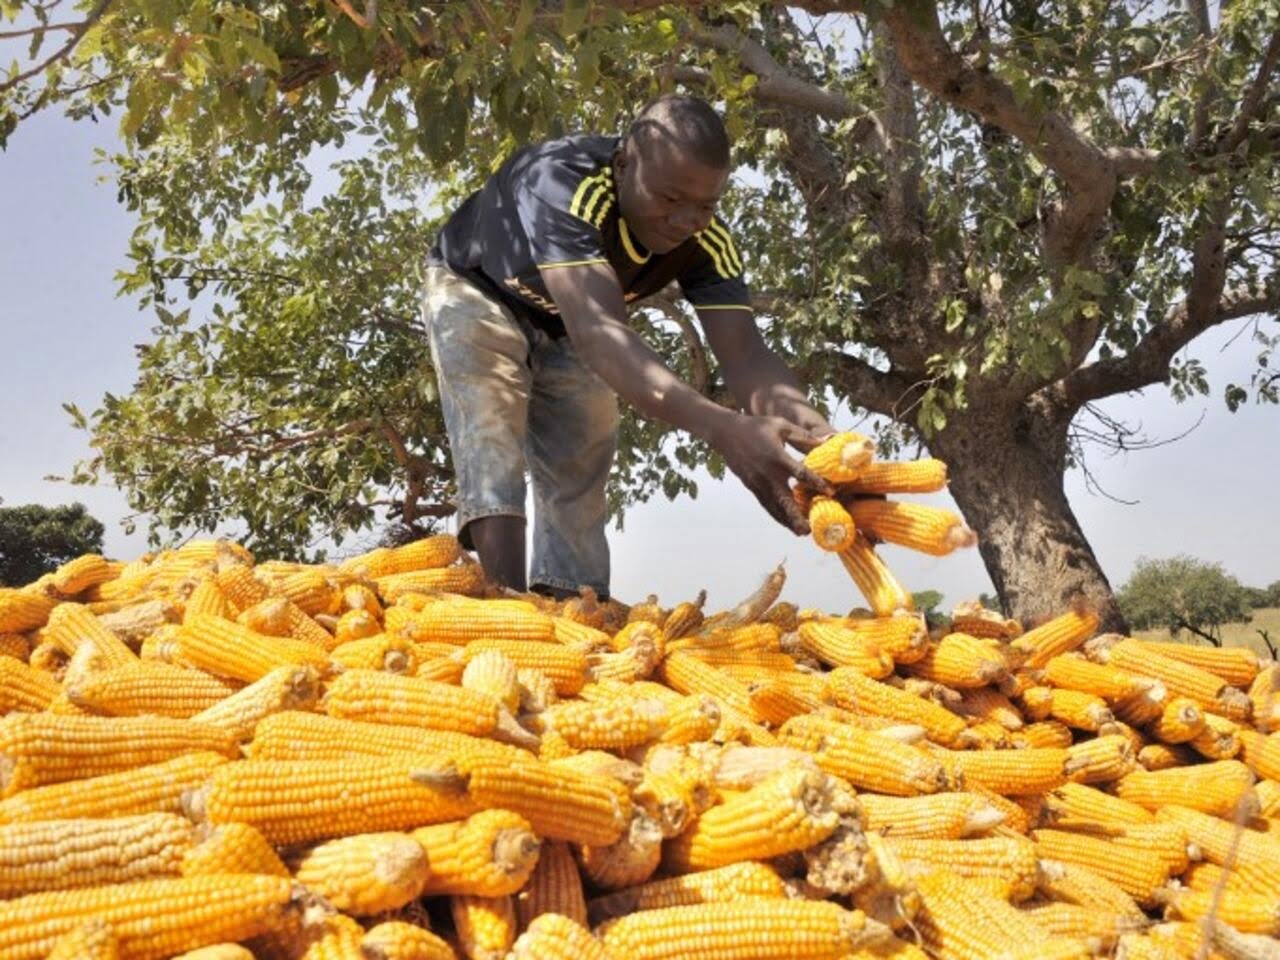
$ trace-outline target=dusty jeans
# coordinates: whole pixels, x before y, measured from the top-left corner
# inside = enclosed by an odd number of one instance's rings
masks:
[[[475,519],[498,515],[525,517],[526,470],[532,480],[534,511],[530,583],[574,590],[585,584],[608,597],[610,570],[605,528],[606,512],[605,485],[617,443],[618,407],[615,393],[580,361],[567,336],[556,340],[528,324],[447,267],[428,265],[423,296],[423,312],[458,484],[458,532],[467,543],[466,526]]]

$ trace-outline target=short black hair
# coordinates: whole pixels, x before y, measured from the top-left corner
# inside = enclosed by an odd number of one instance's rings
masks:
[[[696,97],[676,95],[665,95],[649,102],[640,112],[629,128],[628,137],[643,153],[648,154],[656,143],[668,142],[689,153],[699,162],[711,167],[726,169],[730,166],[730,142],[721,118],[707,102]]]

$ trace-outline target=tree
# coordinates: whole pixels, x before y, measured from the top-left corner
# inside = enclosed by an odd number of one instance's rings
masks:
[[[530,0],[483,3],[174,4],[165,0],[84,0],[81,20],[27,27],[19,43],[47,41],[54,52],[0,83],[0,135],[35,111],[61,105],[76,117],[120,116],[126,148],[112,160],[121,198],[138,217],[122,289],[141,296],[160,318],[132,391],[81,418],[100,453],[76,477],[110,476],[161,529],[242,520],[256,546],[282,553],[374,524],[385,510],[408,520],[445,514],[452,483],[435,390],[417,326],[415,270],[439,217],[521,142],[574,129],[619,130],[633,107],[664,88],[700,92],[724,106],[742,173],[723,207],[746,254],[765,334],[823,397],[831,395],[883,417],[882,453],[928,449],[951,465],[951,490],[972,528],[1004,610],[1035,623],[1084,593],[1112,628],[1124,626],[1109,584],[1064,494],[1063,477],[1094,442],[1131,449],[1146,439],[1098,407],[1108,397],[1163,386],[1178,400],[1210,390],[1206,368],[1190,351],[1206,329],[1239,320],[1254,340],[1259,362],[1251,383],[1227,385],[1225,403],[1280,400],[1280,381],[1268,365],[1279,299],[1280,97],[1274,92],[1280,25],[1270,0],[1181,4],[892,0],[804,0],[787,7],[745,2]],[[628,419],[612,490],[616,509],[656,493],[696,493],[690,470],[724,468],[706,447]],[[725,397],[699,336],[681,308],[662,303],[635,319],[676,367],[713,398]],[[316,150],[342,150],[335,190],[309,198]]]
[[[1164,560],[1140,558],[1131,577],[1118,594],[1119,605],[1134,629],[1167,628],[1175,639],[1183,630],[1221,647],[1220,627],[1226,623],[1248,621],[1251,613],[1246,590],[1236,578],[1225,573],[1220,564],[1201,561],[1184,555]]]
[[[29,584],[68,560],[85,553],[96,553],[102,550],[103,525],[87,512],[81,503],[52,507],[31,504],[15,507],[0,507],[0,585],[19,586]]]

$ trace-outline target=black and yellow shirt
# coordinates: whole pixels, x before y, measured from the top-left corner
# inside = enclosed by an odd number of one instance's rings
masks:
[[[718,220],[667,254],[657,255],[643,249],[631,235],[619,211],[611,164],[619,137],[574,136],[526,147],[509,158],[489,180],[457,209],[439,233],[432,255],[492,294],[535,326],[559,337],[565,330],[541,276],[542,268],[606,262],[614,268],[627,303],[649,296],[676,280],[688,302],[700,309],[738,309],[750,303],[741,260],[724,224]]]

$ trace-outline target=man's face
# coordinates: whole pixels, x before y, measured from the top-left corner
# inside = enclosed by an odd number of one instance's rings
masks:
[[[618,185],[619,207],[631,233],[647,250],[660,254],[669,252],[710,224],[717,203],[728,181],[729,170],[703,164],[667,141],[649,142],[642,149],[635,141],[630,141],[614,158],[615,181]]]

